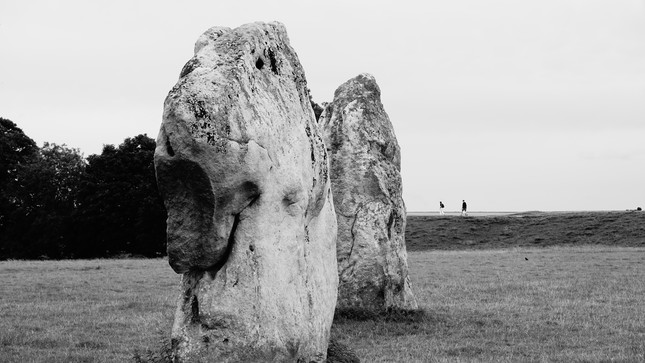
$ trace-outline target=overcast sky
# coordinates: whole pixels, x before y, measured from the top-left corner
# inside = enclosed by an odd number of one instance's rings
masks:
[[[160,125],[164,98],[176,81],[183,64],[191,58],[196,38],[214,25],[234,27],[254,21],[282,21],[306,73],[309,87],[316,102],[332,101],[334,90],[348,79],[365,72],[373,74],[381,88],[383,104],[393,124],[401,148],[404,197],[409,211],[436,211],[440,199],[450,211],[459,209],[463,198],[474,211],[626,210],[645,206],[645,0],[548,0],[302,1],[105,1],[1,0],[0,5],[0,116],[12,120],[40,145],[46,141],[81,149],[85,156],[101,152],[103,144],[115,144],[143,132],[155,139]]]

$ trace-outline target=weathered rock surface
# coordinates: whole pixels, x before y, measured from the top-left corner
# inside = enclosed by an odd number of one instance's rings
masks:
[[[195,55],[182,69],[179,80],[167,96],[155,156],[157,179],[168,213],[168,254],[171,267],[183,275],[172,335],[173,353],[177,361],[281,361],[324,361],[337,297],[336,222],[329,182],[327,155],[310,104],[304,73],[296,54],[290,45],[284,26],[279,23],[252,23],[234,29],[215,27],[204,33],[196,42]]]
[[[338,221],[337,253],[339,273],[339,294],[338,307],[365,308],[379,310],[391,308],[413,309],[418,307],[408,277],[407,256],[404,237],[406,220],[406,211],[402,196],[400,169],[400,150],[390,121],[380,100],[380,90],[374,78],[368,74],[362,74],[342,84],[336,91],[333,102],[327,105],[319,121],[322,126],[324,140],[330,157],[332,190]]]

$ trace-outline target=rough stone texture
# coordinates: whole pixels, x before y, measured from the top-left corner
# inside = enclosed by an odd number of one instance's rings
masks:
[[[155,156],[157,179],[168,213],[168,254],[171,267],[183,275],[172,335],[172,349],[176,361],[281,361],[324,361],[337,297],[336,222],[329,182],[327,155],[311,108],[303,70],[289,42],[284,26],[279,23],[253,23],[234,29],[215,27],[204,33],[196,42],[195,55],[183,68],[178,82],[167,96]]]
[[[380,100],[380,90],[374,78],[368,74],[362,74],[342,84],[336,91],[333,102],[327,105],[319,121],[322,126],[324,140],[330,156],[332,189],[338,221],[337,253],[339,273],[339,308],[364,308],[378,310],[393,308],[416,309],[417,304],[410,285],[404,236],[406,220],[406,211],[402,196],[400,169],[400,150],[390,121]]]

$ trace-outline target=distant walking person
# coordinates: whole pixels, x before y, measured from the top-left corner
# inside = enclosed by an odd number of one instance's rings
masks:
[[[467,202],[466,204],[465,200],[462,200],[462,216],[467,216]]]
[[[445,207],[443,203],[442,202],[441,200],[439,204],[440,208],[440,215],[444,215],[444,207]]]

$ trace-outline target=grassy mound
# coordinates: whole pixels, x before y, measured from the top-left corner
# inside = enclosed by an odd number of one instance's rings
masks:
[[[407,251],[494,249],[520,247],[541,247],[559,245],[603,245],[629,247],[645,247],[645,213],[633,211],[625,212],[592,212],[550,213],[534,212],[500,216],[476,217],[444,216],[411,216],[407,217],[406,238]]]

